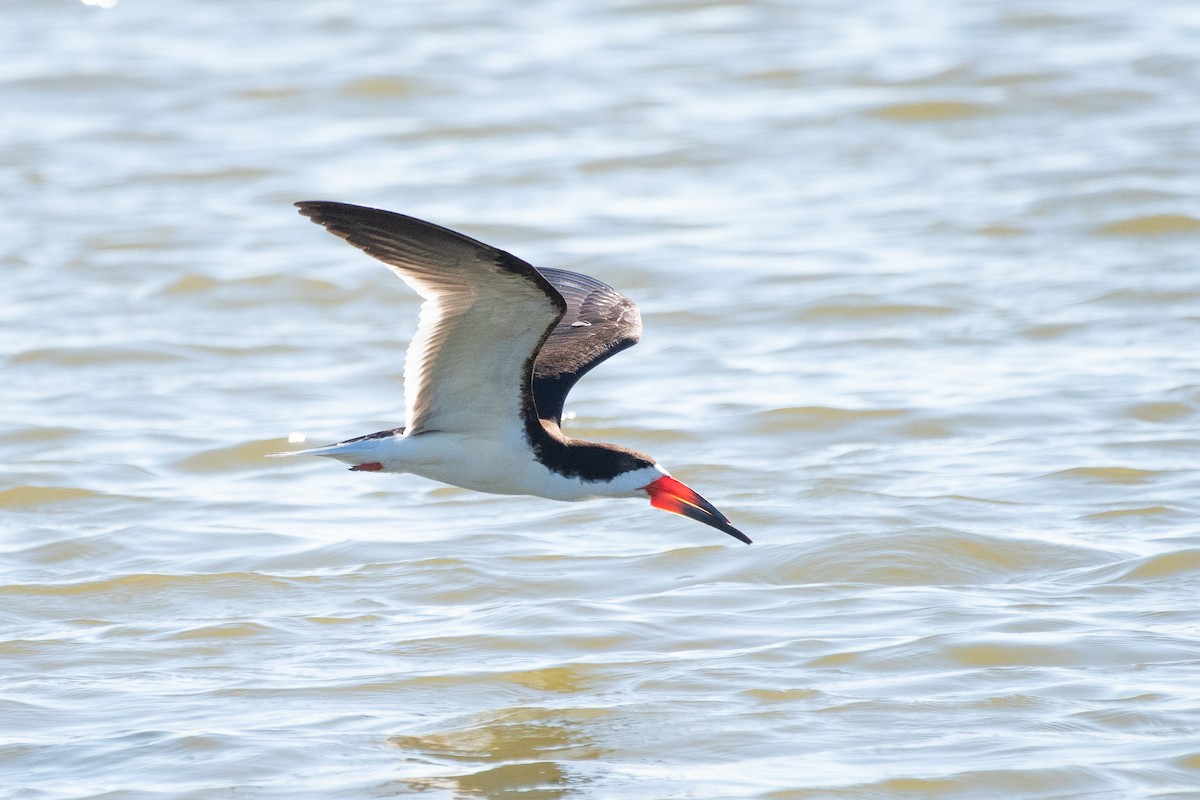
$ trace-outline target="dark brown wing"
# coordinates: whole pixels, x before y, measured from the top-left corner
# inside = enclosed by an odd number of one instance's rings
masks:
[[[581,274],[550,268],[537,269],[563,297],[567,304],[567,310],[542,346],[535,362],[533,376],[533,392],[539,418],[560,424],[566,396],[581,376],[613,355],[636,344],[639,340],[642,328],[640,314],[635,304],[622,294],[596,279]]]

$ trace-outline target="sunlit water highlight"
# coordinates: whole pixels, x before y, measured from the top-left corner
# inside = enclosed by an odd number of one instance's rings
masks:
[[[1200,797],[1199,370],[1200,15],[1191,2],[761,3],[244,3],[126,2],[103,10],[76,3],[6,3],[0,38],[8,69],[0,81],[0,262],[3,266],[0,523],[0,796],[16,798],[463,798]],[[292,201],[319,197],[388,207],[464,230],[539,264],[593,273],[639,301],[647,324],[643,343],[588,377],[573,395],[571,433],[651,451],[757,540],[752,548],[637,501],[579,504],[480,495],[411,478],[345,472],[333,464],[263,458],[300,437],[318,443],[399,425],[401,350],[415,323],[416,299],[383,268],[294,215]]]

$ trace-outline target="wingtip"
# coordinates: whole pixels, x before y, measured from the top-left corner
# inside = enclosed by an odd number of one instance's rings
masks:
[[[301,215],[311,218],[315,217],[320,211],[321,207],[330,205],[329,201],[323,201],[306,200],[302,201],[298,201],[293,204],[299,211]]]
[[[335,201],[319,200],[303,200],[294,203],[300,214],[308,218],[313,222],[322,226],[341,238],[348,238],[348,232],[344,228],[357,227],[365,221],[377,221],[377,217],[381,215],[385,217],[402,216],[378,209]]]

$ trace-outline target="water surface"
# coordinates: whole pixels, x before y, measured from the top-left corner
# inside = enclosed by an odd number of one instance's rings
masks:
[[[0,82],[0,265],[3,269],[0,466],[0,796],[17,798],[591,798],[1194,797],[1200,782],[1200,539],[1199,200],[1200,16],[1191,2],[698,2],[236,3],[126,0],[107,10],[69,2],[5,3],[0,42],[8,66]],[[402,351],[415,323],[417,300],[383,268],[294,214],[296,199],[333,199],[391,208],[463,230],[541,265],[584,271],[627,291],[644,311],[644,342],[588,377],[572,395],[570,433],[647,450],[718,505],[757,542],[751,547],[635,500],[578,504],[482,495],[406,477],[347,472],[331,462],[266,460],[294,432],[320,443],[400,425]]]

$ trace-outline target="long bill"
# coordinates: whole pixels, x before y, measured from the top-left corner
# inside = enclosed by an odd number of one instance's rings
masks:
[[[714,506],[685,484],[669,476],[664,476],[645,486],[644,490],[649,494],[653,507],[682,515],[720,530],[747,544],[751,544],[752,540],[730,524],[729,520]]]

